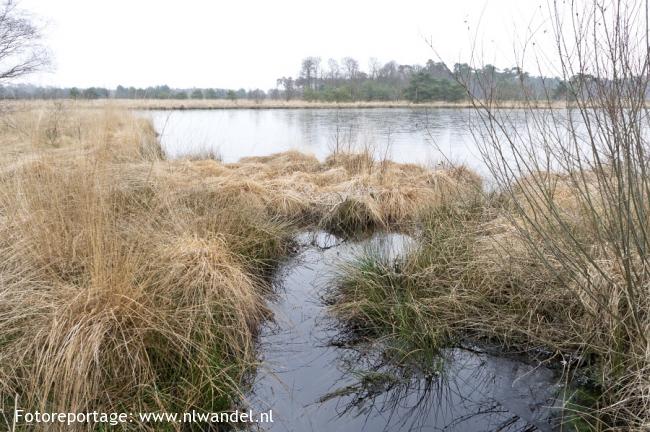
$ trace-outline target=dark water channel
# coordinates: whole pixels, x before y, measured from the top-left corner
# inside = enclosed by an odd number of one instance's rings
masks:
[[[441,352],[439,372],[431,373],[383,364],[380,350],[375,347],[343,347],[330,343],[339,336],[340,329],[327,314],[322,298],[341,260],[348,259],[364,246],[385,247],[398,255],[409,240],[403,236],[383,234],[362,242],[353,243],[343,242],[322,232],[301,235],[299,240],[304,246],[299,253],[281,268],[276,277],[277,297],[269,302],[275,316],[275,323],[264,329],[259,340],[262,365],[259,369],[250,400],[256,411],[272,409],[274,423],[262,425],[262,430],[303,432],[314,431],[550,431],[557,430],[558,403],[555,396],[561,388],[556,373],[549,369],[509,358],[494,356],[479,351],[456,348]]]

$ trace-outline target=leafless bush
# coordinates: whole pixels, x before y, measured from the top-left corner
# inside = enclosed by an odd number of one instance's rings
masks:
[[[0,83],[24,76],[39,70],[49,64],[49,57],[46,49],[42,44],[41,31],[27,15],[16,7],[16,1],[6,0],[0,7]]]
[[[564,278],[564,284],[580,302],[582,319],[564,324],[573,328],[580,342],[580,351],[598,358],[598,380],[603,389],[594,426],[623,424],[641,429],[650,422],[650,354],[648,342],[650,331],[650,280],[648,254],[650,243],[650,179],[648,175],[648,115],[647,104],[649,68],[648,2],[635,0],[608,1],[596,0],[587,2],[554,2],[549,5],[555,45],[555,55],[562,80],[561,87],[546,87],[542,99],[527,91],[524,79],[521,84],[525,98],[520,111],[500,108],[498,97],[490,83],[475,76],[462,77],[476,111],[474,131],[497,188],[510,202],[508,218],[531,255]],[[504,259],[517,259],[504,249]],[[562,341],[549,341],[550,345],[560,346]]]

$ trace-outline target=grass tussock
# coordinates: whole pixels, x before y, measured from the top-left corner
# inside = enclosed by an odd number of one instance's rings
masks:
[[[332,293],[333,312],[346,323],[358,334],[388,340],[390,346],[396,347],[402,358],[433,361],[440,348],[448,346],[458,336],[455,321],[459,314],[471,314],[467,307],[468,296],[475,296],[467,286],[466,268],[471,262],[473,251],[471,233],[475,231],[482,209],[475,202],[462,205],[433,207],[422,215],[419,241],[396,254],[389,248],[368,247],[353,261],[341,264],[335,289]]]
[[[494,193],[468,205],[437,206],[422,214],[416,246],[400,259],[389,259],[386,254],[368,250],[352,263],[343,264],[334,296],[334,312],[359,331],[396,342],[406,357],[432,351],[466,337],[489,340],[518,351],[545,352],[563,364],[570,375],[578,374],[589,390],[588,406],[578,397],[584,390],[576,393],[570,403],[572,410],[580,414],[579,419],[567,418],[568,429],[580,426],[587,430],[633,429],[648,422],[648,374],[650,363],[645,336],[650,326],[650,298],[642,257],[622,257],[613,245],[614,239],[603,241],[612,225],[602,225],[607,215],[614,214],[618,204],[604,200],[596,174],[580,177],[592,180],[578,187],[569,176],[547,175],[520,179],[512,188],[513,193]],[[631,304],[626,261],[639,288]],[[638,215],[647,214],[646,210],[633,212]]]
[[[420,166],[375,160],[368,151],[357,154],[335,154],[321,164],[315,157],[295,152],[287,152],[268,156],[243,158],[239,163],[226,164],[210,161],[190,164],[179,162],[169,162],[194,178],[202,178],[202,182],[237,194],[246,193],[249,201],[258,203],[271,215],[280,220],[288,221],[295,226],[317,226],[344,236],[350,236],[376,229],[387,228],[400,230],[411,228],[421,212],[430,207],[471,200],[481,191],[481,180],[472,172],[464,168],[445,168],[430,170]]]
[[[181,181],[182,169],[170,180],[170,168],[158,155],[141,151],[156,140],[149,126],[136,133],[128,129],[145,123],[127,120],[130,115],[107,112],[104,118],[93,112],[96,133],[83,138],[81,148],[63,138],[60,147],[44,142],[32,143],[3,158],[2,186],[0,194],[0,254],[2,258],[0,296],[0,388],[4,404],[46,411],[175,411],[228,409],[235,403],[246,372],[254,360],[253,337],[266,312],[262,299],[264,273],[289,249],[290,227],[270,217],[264,205],[247,197],[255,191],[244,183],[239,194],[235,188],[201,185],[199,179],[187,176]],[[73,126],[88,120],[86,112],[66,112]]]
[[[165,161],[151,125],[119,110],[76,110],[58,104],[45,110],[15,111],[2,119],[3,155],[0,162],[0,392],[4,405],[31,409],[78,412],[223,410],[234,406],[254,362],[254,335],[267,313],[262,296],[266,289],[265,277],[282,257],[290,253],[292,233],[299,227],[327,225],[334,231],[409,226],[419,210],[432,204],[456,200],[460,191],[473,194],[477,185],[437,181],[447,174],[412,166],[373,162],[362,170],[344,163],[321,163],[312,157],[292,152],[225,165],[216,159]],[[132,424],[134,430],[154,426]],[[408,203],[408,213],[396,207]]]
[[[47,236],[40,230],[41,238],[28,237],[17,231],[8,239],[16,241],[14,245],[2,245],[3,258],[11,254],[3,269],[5,284],[2,292],[3,318],[1,328],[4,337],[2,345],[4,395],[18,395],[18,405],[34,408],[83,411],[95,408],[114,410],[136,407],[151,409],[227,408],[241,378],[240,360],[250,359],[252,346],[251,333],[263,309],[256,292],[257,282],[243,271],[241,264],[219,238],[198,239],[190,234],[174,236],[170,232],[148,241],[135,232],[136,226],[119,228],[110,215],[96,215],[86,228],[86,238]],[[73,258],[68,261],[47,261],[48,246],[57,240],[62,247],[61,258]],[[78,255],[64,255],[67,250]]]
[[[344,237],[349,237],[359,233],[370,233],[385,226],[382,216],[377,204],[374,200],[366,199],[352,198],[348,197],[343,201],[335,206],[323,219],[321,223],[325,229],[334,234]]]

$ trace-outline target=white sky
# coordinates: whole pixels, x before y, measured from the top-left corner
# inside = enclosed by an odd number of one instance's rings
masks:
[[[78,86],[142,86],[167,84],[173,87],[272,88],[279,76],[297,76],[302,57],[313,55],[322,57],[325,66],[329,56],[338,59],[347,55],[358,59],[363,70],[367,70],[368,58],[375,57],[383,62],[394,59],[400,63],[421,63],[436,56],[424,41],[430,37],[436,49],[447,62],[468,61],[471,46],[476,34],[484,62],[506,67],[514,64],[514,42],[535,29],[535,38],[548,39],[552,28],[543,20],[548,11],[547,0],[416,0],[382,1],[324,0],[313,2],[295,0],[239,1],[191,0],[21,0],[20,5],[46,23],[45,37],[54,59],[52,72],[32,77],[27,81],[41,85]],[[533,61],[530,68],[533,73],[537,70]]]

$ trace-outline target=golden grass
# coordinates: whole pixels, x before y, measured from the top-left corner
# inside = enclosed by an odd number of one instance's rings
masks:
[[[346,202],[363,203],[362,218],[373,217],[379,226],[408,227],[417,212],[435,203],[450,202],[478,191],[471,175],[455,176],[444,171],[433,172],[420,167],[373,161],[364,156],[365,164],[349,164],[350,156],[321,163],[313,157],[291,152],[227,164],[214,160],[164,160],[151,125],[119,109],[79,110],[64,105],[5,114],[0,125],[3,154],[0,161],[0,392],[5,406],[57,411],[154,411],[223,410],[234,405],[254,361],[254,335],[267,313],[262,296],[267,288],[264,277],[288,251],[295,228],[333,224],[357,229],[346,212],[338,212]],[[92,425],[76,425],[80,429],[92,429]]]
[[[286,152],[269,156],[244,158],[237,163],[225,164],[214,161],[203,161],[199,164],[181,161],[165,162],[165,166],[181,167],[184,173],[182,178],[202,178],[203,184],[212,184],[227,191],[246,192],[250,199],[263,205],[268,212],[281,218],[299,222],[304,226],[316,224],[326,228],[331,228],[361,218],[371,222],[371,226],[398,229],[408,228],[423,209],[442,204],[471,198],[481,191],[481,181],[475,174],[464,168],[431,170],[415,165],[394,163],[389,161],[376,161],[367,153],[333,155],[321,163],[314,157],[295,152]],[[344,221],[346,214],[343,209],[354,210],[359,217]],[[340,233],[350,231],[346,229],[335,229]],[[359,223],[353,231],[367,224]]]
[[[103,102],[95,110],[79,109],[80,104],[37,106],[3,115],[0,122],[0,389],[5,406],[66,411],[174,411],[227,409],[235,404],[253,364],[255,331],[268,313],[264,305],[265,276],[290,249],[290,239],[296,229],[321,227],[345,236],[376,229],[405,230],[418,235],[418,247],[397,267],[374,256],[353,265],[337,298],[336,312],[344,319],[379,329],[383,325],[411,344],[435,348],[462,334],[494,339],[519,349],[547,347],[560,358],[586,363],[600,392],[600,416],[588,418],[594,428],[648,422],[650,349],[630,328],[624,270],[607,243],[599,241],[594,215],[608,210],[604,200],[587,201],[566,176],[542,173],[518,181],[510,198],[482,194],[480,177],[462,166],[432,170],[416,165],[374,160],[368,152],[335,154],[324,161],[296,152],[249,158],[228,165],[214,159],[165,161],[151,124]],[[593,261],[579,278],[569,272],[550,247],[564,244],[558,221],[588,250]],[[650,296],[644,283],[637,299],[643,326],[650,331]],[[599,197],[597,178],[586,176],[583,186]],[[548,227],[537,237],[529,221]]]
[[[113,160],[123,160],[123,155],[106,156],[104,151],[66,159],[44,154],[4,177],[0,205],[3,217],[0,253],[3,262],[0,298],[2,342],[0,380],[4,397],[18,396],[17,405],[33,409],[81,412],[96,409],[109,412],[136,408],[158,410],[227,408],[242,376],[241,364],[252,360],[253,333],[265,311],[259,294],[261,283],[234,247],[244,242],[263,243],[265,238],[242,238],[239,234],[220,229],[190,206],[181,204],[184,198],[147,176],[146,167],[153,162],[140,159],[123,166]],[[240,203],[225,216],[237,217],[237,212],[249,210]]]
[[[73,103],[60,102],[51,104],[41,104],[38,108],[32,109],[11,111],[0,118],[0,138],[2,146],[2,160],[10,160],[14,157],[29,153],[33,154],[47,149],[49,155],[57,155],[71,150],[76,151],[110,152],[111,157],[126,161],[141,157],[146,159],[161,158],[162,154],[151,123],[143,119],[127,114],[122,110],[109,106],[104,110],[73,110]]]

